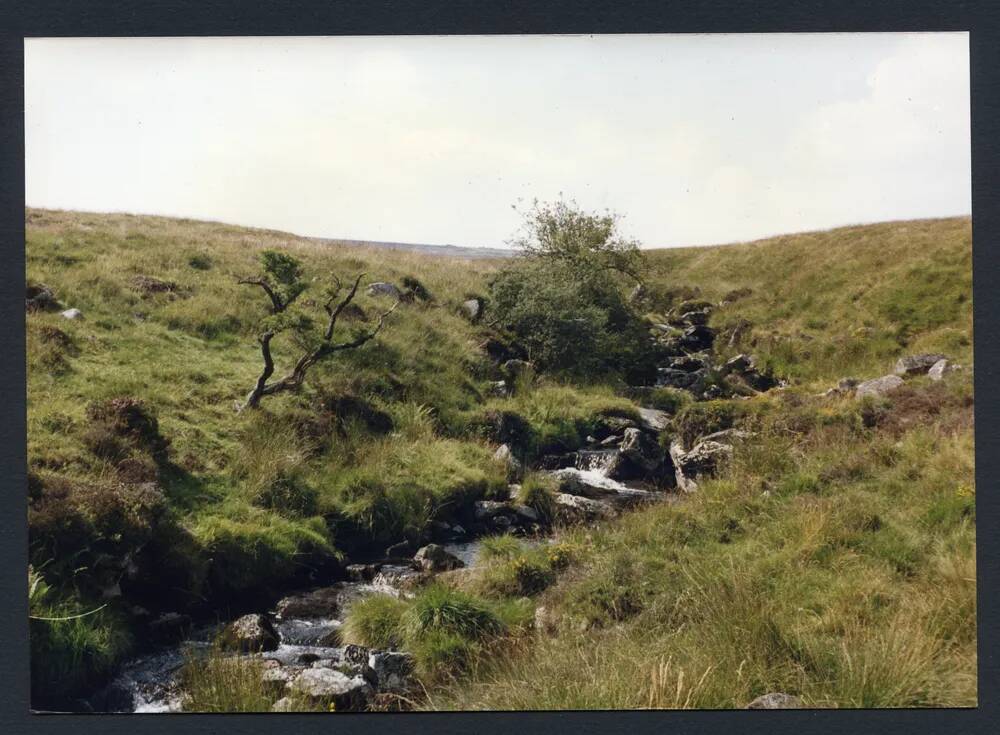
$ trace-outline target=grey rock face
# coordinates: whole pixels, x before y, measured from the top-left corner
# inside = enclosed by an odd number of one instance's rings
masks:
[[[948,359],[942,359],[934,363],[934,364],[928,371],[928,376],[935,381],[939,381],[943,379],[946,374],[956,370],[956,366],[952,365]]]
[[[305,669],[289,686],[290,691],[316,703],[332,703],[336,711],[363,711],[373,692],[371,685],[361,676],[349,676],[337,670],[325,668]]]
[[[400,289],[393,284],[385,282],[375,282],[368,285],[366,292],[368,296],[390,296],[397,299],[401,296]]]
[[[759,696],[747,705],[747,709],[799,709],[803,707],[803,702],[799,697],[784,693],[776,692]]]
[[[367,664],[373,673],[380,691],[400,692],[405,690],[409,684],[409,680],[414,668],[414,660],[411,654],[403,652],[393,652],[378,651],[370,653]]]
[[[220,646],[226,650],[231,650],[248,653],[277,650],[279,643],[279,638],[272,624],[263,614],[250,614],[239,618],[224,629],[219,639]]]
[[[556,518],[559,522],[567,525],[579,523],[588,523],[609,518],[614,515],[614,508],[608,503],[580,496],[560,493],[555,496]]]
[[[663,451],[656,441],[637,429],[626,429],[620,447],[621,455],[626,459],[628,463],[646,473],[652,473],[659,469],[665,460]]]
[[[670,415],[663,411],[657,409],[647,408],[639,408],[640,421],[643,428],[657,433],[666,429],[670,422]]]
[[[464,563],[459,559],[447,551],[441,546],[437,544],[428,544],[417,551],[413,558],[423,571],[437,572],[446,571],[463,567]]]
[[[517,460],[508,444],[502,444],[495,452],[493,456],[494,460],[504,465],[507,471],[507,478],[508,482],[519,480],[523,473],[523,465]]]
[[[299,618],[309,619],[320,618],[332,618],[337,616],[348,597],[339,586],[331,586],[284,598],[277,603],[276,610],[278,619]]]
[[[868,396],[879,397],[885,395],[902,386],[904,382],[902,378],[897,375],[888,375],[882,377],[866,381],[859,384],[855,390],[855,398],[862,398]]]
[[[897,362],[895,366],[894,373],[900,376],[920,374],[926,373],[936,362],[947,358],[942,354],[934,354],[926,353],[901,357]]]
[[[462,302],[462,310],[466,317],[472,321],[477,320],[481,314],[482,310],[482,305],[479,299],[470,299]]]
[[[582,470],[575,468],[565,468],[554,472],[551,474],[559,483],[559,489],[561,493],[588,498],[602,498],[615,494],[625,488],[622,484],[594,471]]]

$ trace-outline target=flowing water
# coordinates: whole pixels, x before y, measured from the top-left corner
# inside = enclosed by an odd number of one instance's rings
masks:
[[[82,704],[83,709],[98,712],[160,713],[181,711],[182,702],[178,684],[179,673],[185,663],[211,650],[213,641],[225,624],[219,623],[195,627],[181,643],[160,648],[136,658],[124,665],[112,681]],[[343,623],[338,617],[284,617],[274,623],[280,642],[276,650],[259,654],[263,659],[274,659],[285,665],[336,659],[341,655],[341,649],[327,643]],[[334,585],[344,607],[354,600],[375,594],[403,595],[401,587],[404,580],[417,574],[411,567],[385,563],[371,582],[339,582]],[[464,562],[466,566],[473,566],[479,559],[480,540],[444,545],[446,549]]]

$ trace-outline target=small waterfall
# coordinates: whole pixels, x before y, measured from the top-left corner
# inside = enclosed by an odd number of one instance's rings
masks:
[[[598,450],[581,450],[577,452],[576,468],[582,471],[598,474],[602,476],[606,476],[613,466],[619,454],[618,449],[600,449]]]

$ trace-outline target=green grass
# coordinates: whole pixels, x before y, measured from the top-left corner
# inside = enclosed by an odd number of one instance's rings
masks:
[[[473,678],[432,693],[427,707],[451,709],[524,709],[680,707],[738,708],[768,691],[787,691],[818,707],[974,706],[976,702],[975,559],[974,475],[969,376],[947,387],[954,399],[922,404],[920,395],[939,387],[917,384],[896,399],[885,400],[879,425],[867,428],[859,418],[865,407],[848,400],[782,398],[798,408],[771,406],[755,422],[761,438],[738,448],[731,466],[682,503],[654,506],[598,528],[568,533],[566,539],[577,546],[576,559],[537,600],[558,623],[553,636],[537,631],[534,645],[514,647],[512,656],[484,660]],[[512,584],[478,585],[486,599],[507,598],[525,592]],[[486,566],[504,564],[517,557],[507,554]],[[913,428],[898,433],[903,418],[911,419]],[[941,408],[930,416],[924,412],[930,404]]]
[[[852,227],[729,246],[649,252],[647,311],[657,322],[683,298],[717,303],[735,289],[751,290],[712,313],[721,358],[747,350],[792,386],[753,399],[697,403],[670,389],[652,390],[643,401],[673,414],[669,437],[693,438],[731,425],[756,432],[718,476],[680,504],[654,506],[598,528],[568,530],[558,543],[531,548],[504,536],[485,543],[484,564],[402,602],[377,598],[354,605],[345,629],[359,642],[398,643],[416,654],[431,708],[740,707],[764,691],[788,690],[816,706],[954,706],[975,704],[975,527],[971,375],[959,372],[938,385],[919,378],[884,400],[816,399],[840,378],[882,376],[902,354],[940,350],[961,364],[972,365],[971,223],[958,218]],[[32,479],[32,563],[46,575],[45,591],[31,609],[68,617],[97,608],[100,588],[127,555],[154,584],[89,616],[53,624],[31,622],[34,692],[69,696],[132,650],[131,604],[172,605],[265,594],[336,559],[358,537],[384,544],[422,537],[431,520],[472,499],[506,496],[506,469],[492,459],[496,443],[509,442],[520,460],[576,449],[610,417],[636,417],[628,385],[571,383],[552,375],[527,375],[509,398],[491,397],[489,382],[500,377],[481,348],[489,327],[464,320],[459,304],[483,286],[496,264],[311,241],[282,233],[169,218],[27,210],[27,277],[50,286],[65,306],[83,310],[82,322],[38,312],[27,316],[28,454]],[[314,367],[300,392],[266,398],[261,411],[234,412],[261,368],[256,334],[265,309],[259,291],[238,285],[266,248],[287,251],[303,261],[312,299],[329,273],[420,285],[432,296],[400,305],[375,341]],[[88,405],[122,395],[142,399],[170,445],[168,462],[154,464],[142,446],[117,447],[87,415]],[[226,684],[253,679],[221,662],[198,683],[193,708],[250,711],[264,704],[253,691],[227,699]],[[529,470],[517,500],[550,514],[551,487]],[[132,470],[155,472],[162,493],[119,489],[126,453]],[[175,293],[142,294],[133,285],[138,275],[176,282]],[[291,339],[279,335],[273,345],[279,372],[298,356]],[[549,632],[530,630],[535,606],[545,606]],[[387,304],[361,293],[356,302],[369,315]],[[744,321],[753,325],[730,345],[727,331]]]

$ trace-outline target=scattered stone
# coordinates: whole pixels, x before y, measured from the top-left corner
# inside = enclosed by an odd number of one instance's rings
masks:
[[[796,696],[778,692],[774,692],[759,696],[747,705],[747,709],[800,709],[804,706],[802,700]]]
[[[517,515],[531,523],[537,523],[541,520],[537,511],[533,508],[529,506],[521,504],[513,505],[513,509]]]
[[[731,457],[733,450],[732,446],[714,440],[703,440],[680,458],[681,469],[686,477],[695,477],[714,473],[718,468],[721,462]]]
[[[326,668],[313,668],[302,671],[289,685],[290,691],[315,703],[331,703],[336,711],[363,711],[373,692],[371,685],[360,675],[351,677],[337,670]]]
[[[747,439],[755,437],[757,433],[734,428],[730,428],[716,432],[700,437],[699,442],[712,441],[717,442],[730,443],[734,440]]]
[[[476,298],[472,298],[463,302],[461,307],[464,314],[469,320],[474,322],[478,320],[482,312],[482,303],[480,299]]]
[[[937,381],[942,380],[945,374],[955,371],[958,367],[950,363],[949,359],[944,358],[934,363],[927,373],[932,380]]]
[[[705,376],[705,372],[690,372],[668,367],[657,369],[657,387],[667,387],[679,389],[691,389]]]
[[[510,506],[506,503],[499,501],[493,501],[487,500],[485,501],[476,501],[473,505],[474,518],[479,521],[483,521],[491,519],[495,516],[512,512]]]
[[[902,386],[904,382],[902,378],[897,375],[889,375],[866,381],[859,384],[855,390],[855,397],[860,399],[866,396],[880,397]]]
[[[901,376],[920,374],[927,373],[930,368],[939,361],[947,359],[945,355],[924,353],[920,354],[901,357],[897,362],[894,369],[895,374]]]
[[[662,466],[664,459],[664,452],[657,442],[647,434],[637,429],[626,429],[619,449],[621,456],[628,462],[617,462],[616,467],[615,479],[629,479],[624,475],[635,474],[651,474],[655,472]],[[633,468],[638,472],[632,472]]]
[[[355,644],[349,644],[343,648],[343,658],[345,662],[358,666],[362,666],[366,665],[371,651],[366,647]]]
[[[262,614],[250,614],[239,618],[224,629],[219,639],[219,646],[225,650],[232,650],[244,653],[251,653],[277,650],[279,643],[278,635],[270,621]]]
[[[705,325],[694,325],[684,330],[680,336],[677,343],[680,348],[689,352],[699,352],[709,350],[712,348],[715,338],[715,330]]]
[[[399,299],[401,295],[400,289],[391,283],[383,282],[373,282],[367,287],[366,294],[371,297],[388,296]]]
[[[272,704],[271,712],[283,712],[287,713],[290,712],[303,711],[296,708],[293,698],[289,697],[283,697]]]
[[[606,502],[564,493],[558,493],[555,498],[555,512],[557,521],[563,524],[589,523],[610,518],[615,514],[612,506]]]
[[[489,385],[490,385],[488,392],[491,397],[495,397],[504,398],[510,396],[510,391],[505,380],[500,380],[498,381],[491,381]]]
[[[683,492],[690,493],[697,491],[698,485],[693,479],[686,476],[683,470],[683,461],[685,454],[683,447],[678,440],[675,439],[670,442],[669,452],[675,471],[675,479],[677,487]]]
[[[82,311],[76,308],[71,308],[61,312],[61,317],[71,320],[83,320],[83,315]]]
[[[559,492],[587,498],[604,498],[620,491],[624,486],[612,479],[592,470],[583,470],[576,468],[566,468],[553,472],[552,475],[559,483]]]
[[[752,356],[745,353],[741,353],[728,360],[721,366],[720,371],[725,375],[734,372],[742,373],[748,370],[754,369],[755,362]]]
[[[701,326],[707,325],[711,313],[707,310],[695,310],[682,313],[679,318],[682,322],[690,325]]]
[[[380,564],[350,564],[345,567],[345,572],[349,580],[357,582],[369,582],[374,579],[380,569]]]
[[[402,692],[408,688],[409,680],[414,668],[414,660],[411,654],[403,652],[397,652],[376,651],[370,653],[366,665],[373,671],[379,691]]]
[[[670,423],[670,415],[664,411],[650,408],[639,408],[638,411],[640,418],[641,426],[650,431],[658,433],[668,427]]]
[[[437,544],[428,544],[417,551],[413,559],[423,571],[435,572],[446,571],[463,567],[464,563],[455,556],[447,551],[441,546]]]
[[[508,482],[519,479],[523,473],[523,467],[513,454],[509,444],[503,444],[494,452],[493,459],[506,467]]]
[[[276,695],[285,690],[292,680],[301,673],[302,669],[298,668],[279,666],[266,667],[261,678],[264,687]]]
[[[332,586],[318,589],[305,593],[283,598],[276,604],[276,615],[279,620],[295,618],[307,619],[326,618],[335,618],[339,613],[347,597],[340,586]]]

